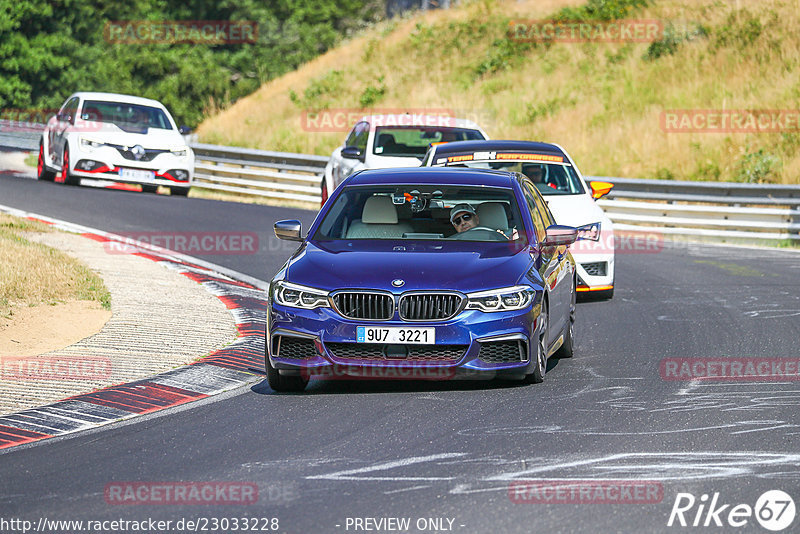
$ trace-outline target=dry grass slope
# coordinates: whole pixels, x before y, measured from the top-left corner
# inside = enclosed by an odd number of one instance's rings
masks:
[[[570,151],[586,174],[654,178],[789,183],[800,183],[800,133],[665,133],[660,126],[661,111],[675,109],[727,109],[800,110],[800,11],[795,0],[654,0],[628,17],[662,20],[670,32],[658,43],[559,43],[545,46],[515,43],[506,37],[510,20],[550,18],[566,5],[581,5],[581,1],[545,0],[523,2],[483,0],[444,12],[433,12],[383,24],[294,71],[263,86],[258,92],[205,121],[198,131],[205,142],[326,155],[342,141],[343,134],[310,132],[300,128],[303,111],[331,108],[361,108],[366,101],[371,108],[447,108],[480,122],[492,137],[540,140],[560,143]]]
[[[0,287],[0,316],[6,317],[13,313],[15,307],[31,306],[76,300],[99,301],[105,309],[110,309],[110,295],[101,278],[80,262],[52,248],[26,240],[24,232],[45,232],[50,230],[46,225],[7,215],[0,213]]]

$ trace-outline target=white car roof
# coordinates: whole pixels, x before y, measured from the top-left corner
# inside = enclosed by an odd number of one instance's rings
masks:
[[[118,102],[122,103],[144,105],[165,108],[163,104],[156,100],[130,95],[110,93],[100,92],[76,92],[67,99],[68,100],[74,97],[78,97],[82,100],[94,100]]]
[[[468,128],[482,131],[480,127],[473,121],[466,119],[456,118],[451,116],[405,113],[403,114],[381,114],[367,115],[361,118],[360,122],[366,121],[372,125],[383,126],[436,126],[445,127]]]

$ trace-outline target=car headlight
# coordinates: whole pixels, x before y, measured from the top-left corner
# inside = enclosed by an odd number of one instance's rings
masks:
[[[535,290],[527,286],[514,286],[504,288],[467,294],[468,302],[466,309],[473,309],[486,312],[519,310],[523,309],[530,305],[534,299],[536,294]]]
[[[597,222],[577,227],[577,240],[585,240],[598,241],[600,237],[600,230],[601,226],[600,222]]]
[[[184,157],[187,155],[188,151],[188,147],[183,147],[179,148],[175,148],[169,150],[174,156],[179,157]]]
[[[98,141],[93,140],[85,137],[80,137],[80,144],[81,148],[85,148],[89,149],[103,147],[105,143]]]
[[[273,290],[273,296],[276,302],[281,305],[291,307],[307,309],[314,309],[318,307],[329,307],[328,296],[328,292],[313,288],[283,281],[277,281]]]

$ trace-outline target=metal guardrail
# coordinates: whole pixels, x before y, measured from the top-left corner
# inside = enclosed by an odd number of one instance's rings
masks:
[[[698,182],[592,177],[614,183],[615,187],[607,197],[598,201],[615,224],[615,229],[626,230],[658,231],[665,235],[686,236],[731,241],[766,241],[785,240],[800,242],[800,186],[717,182]]]
[[[194,185],[204,188],[249,195],[254,195],[277,199],[285,199],[312,202],[318,205],[321,200],[320,187],[323,172],[328,158],[320,156],[278,152],[203,144],[191,144],[196,157]]]
[[[33,128],[29,131],[5,130],[0,125],[0,147],[4,147],[27,151],[34,151],[38,150],[40,138],[44,129],[43,124],[40,131]]]
[[[727,240],[761,241],[787,240],[800,241],[800,186],[653,180],[606,177],[592,177],[614,183],[615,187],[607,197],[598,201],[619,230],[659,231],[663,234]],[[281,199],[290,199],[318,203],[321,177],[328,157],[196,144],[192,145],[197,157],[195,181],[201,187]]]
[[[587,177],[614,183],[615,187],[608,196],[598,201],[619,230],[658,231],[665,235],[686,236],[724,240],[765,241],[785,240],[800,242],[800,186],[637,179],[609,177]],[[328,157],[192,143],[196,155],[195,186],[239,194],[305,202],[316,205],[320,203],[320,183]],[[25,150],[37,150],[40,133],[33,129],[27,131],[0,132],[0,145]]]

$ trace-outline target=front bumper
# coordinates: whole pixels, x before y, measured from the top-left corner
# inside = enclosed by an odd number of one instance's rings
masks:
[[[578,278],[577,292],[599,291],[611,289],[614,285],[615,256],[613,234],[604,233],[598,241],[580,240],[570,246],[570,251],[575,259]]]
[[[449,321],[409,322],[400,320],[378,321],[345,319],[330,307],[307,310],[281,306],[272,302],[267,315],[267,356],[272,366],[285,374],[299,374],[312,378],[359,378],[382,379],[398,378],[443,380],[459,378],[490,378],[508,376],[518,377],[533,371],[531,352],[536,346],[529,341],[535,337],[540,306],[538,301],[525,310],[500,312],[463,311]],[[436,329],[436,345],[391,345],[356,343],[357,326],[432,327]]]
[[[191,153],[186,156],[176,156],[170,152],[165,152],[157,155],[149,161],[138,161],[125,158],[116,148],[106,146],[95,148],[86,148],[79,145],[71,148],[70,157],[71,174],[78,177],[144,185],[156,185],[172,187],[190,187],[193,179],[194,167],[194,157]]]

